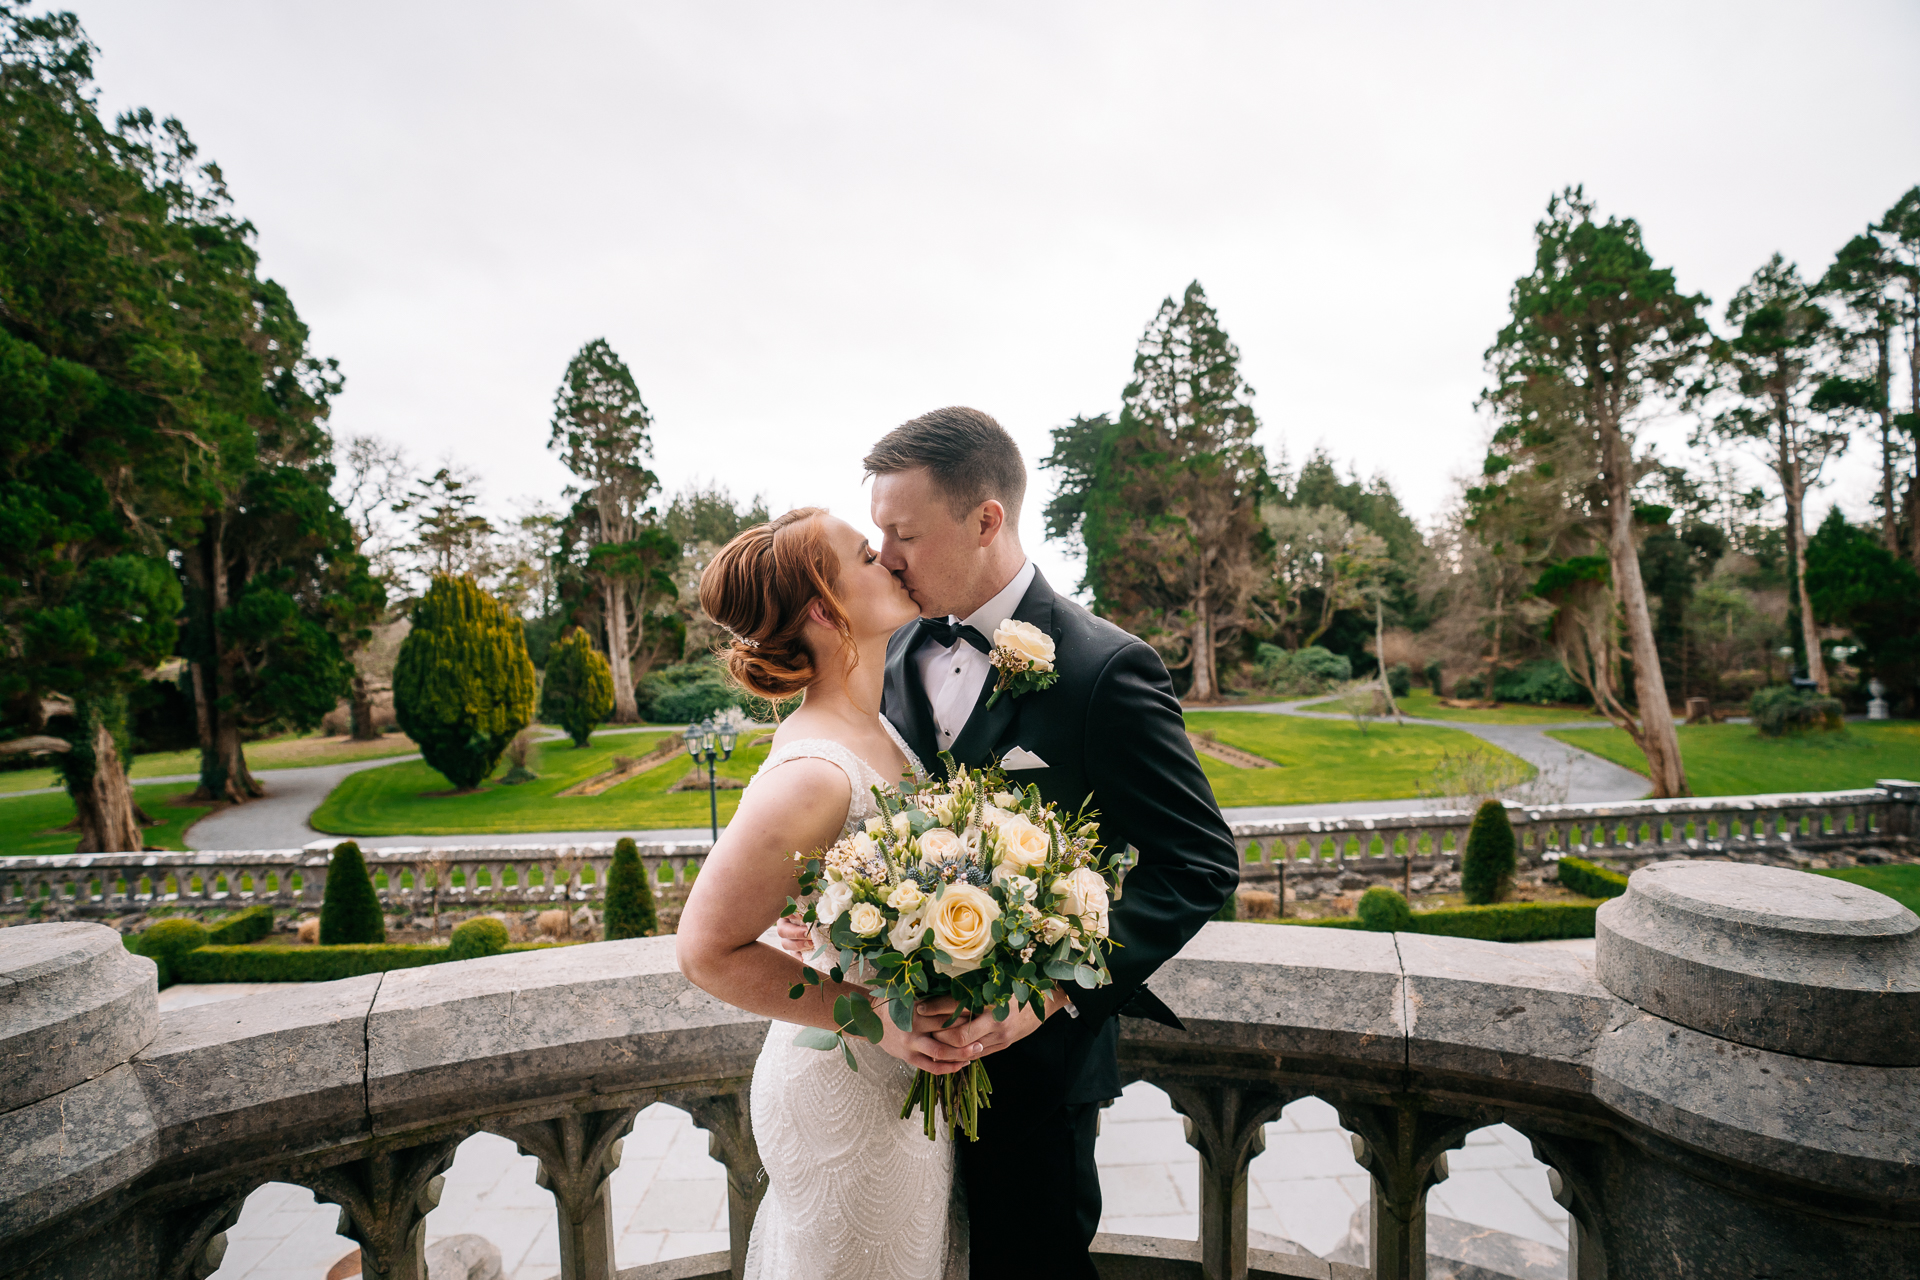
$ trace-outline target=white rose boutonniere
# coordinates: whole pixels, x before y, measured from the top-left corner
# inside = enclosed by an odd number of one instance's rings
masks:
[[[1004,692],[1016,697],[1027,692],[1049,688],[1059,678],[1055,666],[1055,645],[1053,639],[1033,624],[1015,619],[1010,619],[994,629],[989,659],[998,674],[995,688],[986,705],[990,709]]]

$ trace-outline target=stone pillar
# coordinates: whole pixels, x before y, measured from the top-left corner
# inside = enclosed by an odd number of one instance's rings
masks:
[[[1283,1092],[1267,1084],[1238,1085],[1212,1079],[1201,1081],[1155,1079],[1151,1081],[1163,1089],[1184,1119],[1186,1140],[1199,1152],[1200,1178],[1199,1232],[1202,1274],[1209,1280],[1245,1280],[1248,1275],[1247,1184],[1250,1161],[1264,1150],[1264,1126],[1301,1093]]]
[[[515,1142],[521,1153],[539,1158],[538,1185],[552,1193],[556,1201],[560,1243],[560,1280],[615,1280],[615,1234],[606,1183],[620,1162],[623,1142],[640,1108],[633,1106],[608,1111],[570,1112],[555,1119],[502,1127],[495,1131]]]
[[[727,1169],[731,1277],[742,1280],[751,1227],[765,1189],[764,1171],[752,1130],[747,1080],[740,1080],[735,1090],[721,1095],[684,1093],[667,1095],[664,1099],[688,1112],[697,1126],[708,1132],[710,1154]]]
[[[1916,808],[1920,806],[1920,782],[1901,779],[1878,779],[1875,786],[1886,794],[1885,818],[1880,834],[1900,840],[1910,840],[1920,833],[1920,824],[1915,821]]]
[[[319,1199],[342,1205],[338,1233],[360,1244],[363,1280],[427,1280],[424,1253],[424,1223],[427,1214],[438,1204],[445,1173],[465,1133],[419,1146],[374,1154],[308,1175],[303,1181]]]
[[[1355,1160],[1372,1175],[1373,1185],[1369,1227],[1368,1274],[1375,1280],[1425,1280],[1427,1274],[1426,1193],[1430,1187],[1447,1178],[1445,1151],[1461,1146],[1469,1133],[1500,1118],[1494,1113],[1465,1117],[1426,1111],[1414,1097],[1398,1097],[1387,1103],[1335,1102],[1342,1125],[1353,1133]]]

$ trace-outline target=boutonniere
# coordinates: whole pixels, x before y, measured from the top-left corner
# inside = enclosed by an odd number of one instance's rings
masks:
[[[1028,692],[1047,689],[1059,678],[1054,666],[1055,644],[1052,638],[1031,623],[1010,619],[994,629],[989,661],[998,674],[994,691],[985,705],[990,710],[1004,692],[1016,697]]]

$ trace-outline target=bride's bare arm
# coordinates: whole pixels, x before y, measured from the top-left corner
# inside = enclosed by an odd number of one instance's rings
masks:
[[[835,1029],[831,1006],[841,994],[865,995],[861,987],[824,979],[796,1001],[787,992],[803,978],[799,959],[759,941],[796,889],[795,849],[823,848],[838,838],[847,810],[850,788],[845,773],[828,761],[802,758],[791,761],[760,777],[743,797],[736,815],[704,862],[681,917],[676,942],[678,965],[692,983],[736,1008],[793,1023]],[[938,1073],[951,1072],[978,1054],[971,1048],[948,1045],[922,1030],[904,1034],[884,1017],[887,1038],[881,1047],[914,1067]]]

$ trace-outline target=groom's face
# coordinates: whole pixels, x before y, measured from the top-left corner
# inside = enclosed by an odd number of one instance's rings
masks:
[[[940,617],[969,611],[966,599],[978,574],[985,545],[992,543],[970,516],[956,518],[946,494],[935,485],[928,471],[923,468],[877,475],[872,482],[871,519],[881,532],[880,562],[900,579],[925,617]]]

